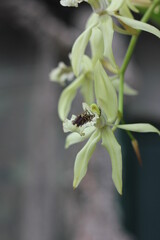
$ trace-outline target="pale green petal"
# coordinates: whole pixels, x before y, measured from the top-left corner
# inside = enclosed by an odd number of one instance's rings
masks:
[[[101,138],[101,134],[98,128],[91,136],[87,143],[85,145],[77,155],[76,158],[74,168],[74,173],[73,188],[76,188],[79,184],[83,178],[86,174],[87,171],[88,163],[95,149],[97,143],[100,139]]]
[[[107,117],[108,122],[113,122],[115,119],[117,115],[118,108],[117,107],[117,97],[116,92],[107,74],[103,68],[101,63],[98,61],[95,67],[94,75],[95,85],[95,91],[97,102],[100,107],[106,115]]]
[[[113,24],[114,31],[115,31],[121,34],[126,35],[133,35],[131,33],[124,29],[118,26],[114,23]]]
[[[139,132],[143,133],[152,132],[160,134],[160,131],[156,128],[150,124],[146,123],[139,123],[135,124],[126,124],[118,125],[117,127],[121,129],[130,131]]]
[[[127,0],[127,4],[130,9],[134,12],[139,13],[139,10],[135,7],[131,1],[132,0]]]
[[[82,70],[84,73],[91,72],[93,68],[91,59],[86,55],[83,55],[82,62]]]
[[[119,11],[120,15],[125,16],[125,17],[133,19],[133,16],[131,12],[126,3],[124,4],[123,5],[120,9]]]
[[[109,154],[111,159],[112,169],[112,178],[114,183],[116,187],[118,192],[121,194],[122,194],[122,160],[121,147],[117,141],[112,131],[109,127],[106,127],[106,128],[102,130],[102,144],[107,150]]]
[[[100,16],[100,23],[99,28],[101,29],[103,37],[104,43],[104,55],[110,62],[115,69],[119,68],[118,67],[116,64],[112,49],[112,44],[114,31],[113,26],[113,22],[111,17],[107,15],[104,15]]]
[[[65,148],[68,148],[72,145],[83,141],[90,137],[90,136],[93,132],[95,129],[95,128],[96,127],[93,126],[89,127],[84,130],[84,134],[86,135],[82,136],[75,132],[68,135],[66,139],[65,146]]]
[[[160,30],[159,30],[155,27],[149,24],[141,22],[141,21],[136,20],[125,17],[114,15],[114,16],[129,26],[135,29],[140,30],[141,30],[151,33],[159,38],[160,38]]]
[[[91,35],[92,31],[92,27],[88,28],[77,38],[77,39],[74,44],[72,48],[71,56],[71,60],[74,74],[77,76],[78,76],[81,70],[81,64],[84,53]]]
[[[118,10],[123,4],[125,1],[126,0],[112,0],[111,3],[107,9],[108,12],[114,12]]]
[[[85,102],[88,104],[90,104],[94,102],[94,98],[93,81],[93,77],[91,72],[92,70],[92,62],[90,58],[88,56],[84,55],[83,58],[83,63],[82,61],[83,67],[83,72],[85,72],[85,80],[82,85],[81,89],[81,93],[83,97]]]
[[[94,26],[97,25],[97,24],[99,20],[99,15],[95,13],[92,13],[88,19],[86,25],[86,29]]]
[[[94,12],[98,13],[99,14],[103,13],[106,9],[107,7],[107,1],[105,0],[86,0],[86,2],[88,2],[91,6]]]
[[[84,81],[82,86],[81,89],[81,93],[83,97],[85,102],[90,105],[91,104],[94,102],[94,94],[93,83],[93,79],[89,78],[91,77],[86,77],[85,81]]]
[[[58,106],[58,110],[59,116],[62,121],[66,118],[70,110],[72,102],[75,97],[77,90],[81,85],[84,80],[84,75],[79,76],[73,83],[72,83],[62,91],[59,101]]]
[[[104,42],[103,38],[102,33],[98,27],[94,27],[96,28],[93,28],[92,33],[90,40],[91,49],[92,57],[92,61],[94,66],[95,64],[96,63],[98,59],[102,59],[103,58],[104,48]]]
[[[127,83],[124,83],[124,94],[128,95],[133,96],[138,94],[137,90],[136,90],[128,85]],[[112,83],[116,90],[119,92],[119,79],[116,79],[112,81]]]
[[[57,65],[59,66],[51,71],[49,76],[51,81],[57,82],[61,84],[63,87],[65,84],[66,80],[71,81],[73,80],[74,76],[71,66],[68,66],[66,65],[62,62],[61,62]]]

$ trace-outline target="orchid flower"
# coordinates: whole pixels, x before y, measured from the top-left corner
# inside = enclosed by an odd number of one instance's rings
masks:
[[[151,33],[160,38],[160,32],[157,28],[142,21],[135,20],[133,16],[132,12],[138,12],[137,1],[142,5],[150,4],[150,0],[73,0],[60,0],[61,5],[68,7],[78,7],[80,3],[85,2],[92,6],[93,12],[87,22],[84,32],[82,32],[73,45],[70,57],[71,66],[67,66],[61,62],[56,69],[52,70],[50,77],[51,81],[57,82],[64,86],[68,85],[62,92],[58,105],[59,118],[63,121],[63,129],[65,133],[71,132],[67,137],[65,147],[67,148],[74,144],[89,139],[77,155],[75,161],[73,187],[76,188],[86,174],[89,161],[95,149],[98,142],[102,140],[102,144],[108,152],[110,156],[112,167],[112,179],[119,193],[122,194],[122,158],[121,147],[117,141],[114,133],[117,128],[127,131],[144,132],[154,132],[160,135],[160,131],[151,125],[146,123],[130,124],[120,124],[120,117],[123,113],[123,94],[136,95],[137,91],[124,83],[124,74],[135,45],[137,38],[141,30]],[[117,65],[113,51],[112,44],[115,31],[125,34],[135,35],[132,39],[132,43],[129,54],[127,53],[121,68]],[[78,90],[82,93],[85,103],[83,103],[83,112],[77,116],[73,114],[70,120],[67,117],[70,111],[72,102],[74,99]],[[154,0],[154,2],[148,10],[151,13],[159,0]],[[91,52],[90,56],[86,56],[86,49],[89,44]],[[137,151],[136,139],[132,144]],[[119,21],[123,28],[116,24],[115,19]],[[119,95],[119,102],[117,96],[117,91]]]
[[[67,119],[64,121],[63,126],[64,132],[72,132],[67,136],[66,141],[65,147],[67,148],[74,144],[81,142],[87,139],[89,140],[87,142],[77,155],[75,160],[74,169],[74,173],[73,188],[77,188],[84,176],[86,175],[89,161],[96,147],[96,144],[100,141],[102,141],[102,145],[106,148],[110,156],[112,167],[112,178],[116,188],[119,193],[122,194],[122,158],[121,147],[118,142],[113,132],[113,127],[119,128],[125,130],[133,131],[138,132],[154,132],[160,135],[160,131],[151,125],[146,123],[117,125],[113,122],[114,123],[107,122],[107,118],[102,110],[95,103],[90,106],[83,102],[83,108],[84,112],[76,117],[74,114],[71,119],[72,120]]]

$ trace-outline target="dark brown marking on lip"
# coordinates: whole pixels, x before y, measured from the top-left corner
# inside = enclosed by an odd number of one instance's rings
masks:
[[[94,114],[90,114],[86,109],[86,111],[79,115],[72,121],[73,125],[77,125],[77,127],[82,126],[86,123],[89,122],[91,122],[95,115]]]

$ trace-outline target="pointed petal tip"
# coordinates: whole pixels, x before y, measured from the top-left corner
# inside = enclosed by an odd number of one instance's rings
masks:
[[[142,167],[143,163],[142,165],[142,160],[139,148],[138,141],[135,139],[131,141],[133,149],[135,153],[138,160],[140,166]]]
[[[123,194],[122,189],[121,188],[118,192],[122,197]]]
[[[73,190],[77,190],[76,189],[78,186],[77,180],[75,178],[73,181]]]

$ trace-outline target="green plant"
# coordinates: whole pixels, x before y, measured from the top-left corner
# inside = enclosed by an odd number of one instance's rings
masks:
[[[66,148],[76,143],[89,139],[85,145],[77,155],[75,161],[73,187],[77,187],[87,172],[88,163],[95,149],[97,143],[102,139],[102,144],[106,149],[110,155],[112,166],[112,175],[113,181],[119,193],[122,194],[122,160],[121,147],[115,137],[114,133],[117,128],[124,129],[128,134],[132,142],[133,147],[140,161],[140,155],[137,141],[131,132],[154,132],[160,134],[160,131],[150,124],[143,123],[133,124],[125,124],[123,117],[123,98],[124,94],[132,95],[136,95],[136,90],[127,85],[124,81],[125,73],[140,34],[142,30],[150,33],[160,38],[160,31],[153,26],[146,23],[153,14],[159,14],[160,8],[160,0],[106,0],[61,0],[62,6],[77,7],[79,3],[86,2],[92,7],[93,11],[87,22],[85,30],[77,39],[73,45],[70,57],[71,66],[67,66],[61,62],[58,67],[51,72],[50,79],[59,83],[64,86],[67,79],[70,83],[63,91],[59,99],[58,108],[59,117],[63,122],[63,126],[64,132],[71,132],[66,139]],[[112,49],[113,37],[115,30],[121,34],[131,35],[131,39],[123,61],[122,66],[118,67]],[[83,108],[83,113],[77,116],[73,115],[70,121],[67,117],[71,109],[71,105],[79,88],[84,99]],[[141,21],[135,20],[132,13],[134,12],[139,13],[138,4],[146,9]],[[91,53],[89,57],[84,53],[88,44],[90,44]]]

